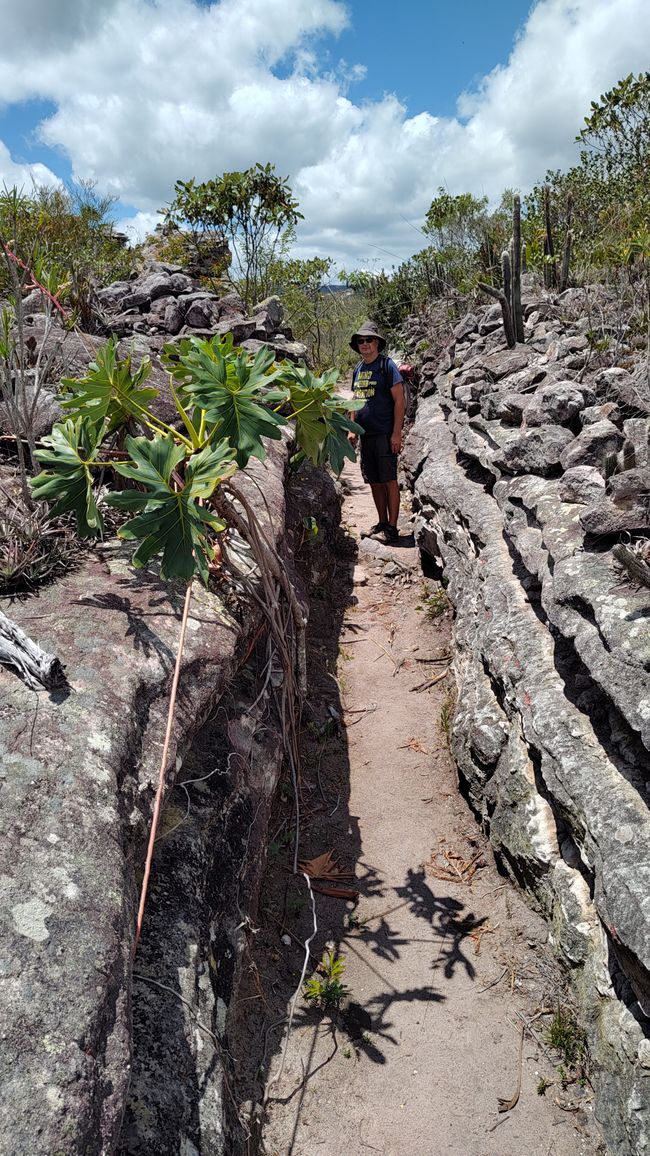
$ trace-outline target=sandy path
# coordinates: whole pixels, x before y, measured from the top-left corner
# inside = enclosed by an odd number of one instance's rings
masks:
[[[518,1083],[521,1012],[530,1018],[556,997],[557,977],[543,925],[496,872],[482,836],[458,792],[441,720],[453,683],[451,675],[426,691],[412,690],[446,666],[418,660],[438,658],[449,650],[449,615],[433,620],[427,614],[417,551],[406,542],[390,552],[402,566],[413,567],[410,585],[384,577],[381,563],[362,554],[356,570],[356,603],[343,612],[337,672],[346,729],[319,764],[321,794],[333,797],[337,766],[345,754],[349,769],[348,807],[305,824],[306,857],[334,847],[345,863],[353,859],[361,898],[350,919],[351,905],[317,896],[319,930],[313,946],[318,955],[327,939],[335,941],[345,959],[351,1006],[336,1026],[299,1001],[280,1081],[269,1087],[264,1150],[271,1156],[378,1152],[390,1156],[574,1156],[600,1151],[587,1090],[560,1087],[553,1065],[529,1034],[524,1035],[520,1102],[508,1113],[498,1113],[498,1098],[511,1098]],[[355,468],[347,470],[343,520],[354,537],[375,518],[368,492]],[[455,883],[426,872],[433,851],[461,870],[478,852],[481,866],[471,880]],[[298,940],[309,932],[311,913],[306,904],[297,922],[291,948],[281,945],[294,984],[303,959]],[[536,1092],[541,1075],[556,1081],[542,1097]],[[277,1076],[281,1058],[278,1038],[269,1073]],[[533,1021],[543,1039],[544,1019]]]

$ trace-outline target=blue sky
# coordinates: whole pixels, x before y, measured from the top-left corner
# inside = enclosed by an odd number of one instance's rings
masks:
[[[342,56],[349,62],[363,62],[367,70],[367,76],[354,86],[355,99],[378,100],[387,92],[397,92],[412,114],[429,111],[441,116],[454,116],[458,94],[480,83],[481,79],[497,65],[507,62],[516,33],[524,24],[533,0],[456,0],[452,3],[433,0],[357,0],[349,5],[353,23],[336,39],[328,38],[323,45],[324,62],[333,65]]]
[[[507,186],[525,193],[549,168],[568,167],[578,156],[574,140],[592,101],[627,73],[648,68],[650,4],[645,0],[455,0],[257,0],[23,0],[0,0],[0,183],[30,188],[32,182],[85,179],[116,198],[115,216],[135,240],[153,228],[178,179],[206,179],[225,171],[271,161],[289,179],[305,218],[298,231],[295,254],[330,256],[336,267],[385,268],[409,257],[424,243],[417,231],[438,188],[487,196],[494,204]]]

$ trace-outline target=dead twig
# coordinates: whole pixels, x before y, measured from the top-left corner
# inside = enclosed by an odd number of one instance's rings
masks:
[[[469,860],[465,860],[462,855],[445,849],[441,852],[432,852],[430,861],[424,865],[426,873],[444,881],[459,883],[470,883],[477,870],[486,866],[483,857],[483,851],[479,849]],[[445,862],[441,862],[439,858],[440,853]]]
[[[447,668],[435,677],[409,689],[412,692],[421,692],[430,688],[445,678],[448,672],[448,668]]]
[[[478,994],[484,993],[491,988],[495,986],[504,978],[508,971],[507,967],[503,969],[500,975],[488,984],[483,988],[478,990]]]

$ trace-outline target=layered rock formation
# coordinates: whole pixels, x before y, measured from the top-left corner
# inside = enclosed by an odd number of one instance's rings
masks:
[[[177,415],[169,390],[169,375],[159,359],[163,346],[192,335],[207,338],[232,334],[235,343],[253,354],[264,344],[271,345],[277,352],[277,358],[303,363],[307,356],[307,347],[293,339],[292,330],[284,324],[283,309],[279,298],[271,297],[257,304],[250,315],[246,314],[241,300],[234,292],[220,297],[178,267],[148,260],[142,271],[129,281],[120,281],[98,290],[95,296],[96,327],[104,336],[65,330],[57,316],[51,325],[44,320],[42,294],[36,289],[23,302],[26,347],[34,366],[50,362],[50,384],[41,385],[34,421],[36,437],[42,437],[62,415],[55,398],[60,377],[81,377],[109,334],[120,338],[117,351],[121,359],[131,354],[135,368],[146,355],[151,360],[152,372],[149,383],[160,390],[158,413],[166,420],[174,420]],[[6,418],[0,401],[0,432],[6,432]]]
[[[590,344],[582,290],[540,297],[529,280],[525,290],[526,344],[506,349],[497,305],[463,319],[443,360],[425,356],[416,421],[407,442],[404,464],[413,490],[417,541],[445,578],[455,610],[457,700],[451,740],[462,788],[485,825],[500,863],[534,898],[548,918],[553,943],[572,969],[590,1044],[598,1115],[613,1151],[633,1155],[650,1147],[650,591],[619,568],[611,547],[622,540],[642,551],[650,532],[649,392],[645,365],[599,369]]]
[[[0,665],[0,795],[4,828],[0,854],[0,1085],[0,1150],[16,1156],[116,1152],[240,1152],[246,1136],[230,1089],[228,1047],[229,1007],[235,995],[264,860],[267,821],[283,754],[281,725],[274,723],[272,698],[277,680],[237,679],[259,640],[267,662],[263,582],[253,565],[247,590],[225,576],[209,592],[195,583],[184,652],[168,772],[168,806],[156,856],[142,939],[133,961],[135,915],[154,798],[184,593],[180,585],[156,579],[155,567],[134,574],[125,545],[113,541],[102,544],[76,569],[31,599],[2,602],[2,610],[65,665],[66,684],[50,693],[31,690],[12,669]],[[174,413],[158,354],[165,340],[191,333],[232,332],[247,350],[272,343],[280,357],[305,355],[282,324],[281,303],[271,298],[246,319],[237,300],[218,301],[176,270],[156,265],[133,282],[101,290],[107,328],[124,333],[120,352],[151,356],[162,409]],[[318,508],[320,534],[310,552],[316,560],[339,516],[340,498],[325,472],[303,469],[286,500],[285,479],[289,442],[271,442],[265,462],[253,461],[234,483],[254,510],[263,531],[289,566],[304,536],[304,518]],[[54,329],[49,334],[60,373],[81,376],[103,339]],[[38,311],[26,315],[36,358],[43,319]],[[41,411],[41,433],[57,415],[52,393]],[[218,719],[209,732],[200,730],[218,709]],[[256,734],[255,718],[263,713],[265,722]]]

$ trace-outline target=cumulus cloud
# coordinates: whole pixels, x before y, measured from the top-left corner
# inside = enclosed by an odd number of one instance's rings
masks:
[[[15,188],[28,194],[35,188],[39,186],[56,186],[62,183],[58,177],[46,166],[40,163],[34,164],[17,163],[13,161],[9,151],[2,141],[0,141],[0,188]]]
[[[36,97],[53,102],[56,111],[37,128],[42,142],[67,154],[76,178],[88,179],[135,209],[128,227],[138,233],[152,226],[156,211],[171,200],[176,179],[205,179],[227,170],[270,161],[291,183],[305,217],[297,238],[300,255],[326,254],[347,265],[396,263],[425,245],[417,230],[439,185],[496,199],[505,187],[528,188],[551,167],[566,167],[577,157],[574,139],[592,100],[629,72],[646,69],[650,27],[648,0],[538,0],[504,64],[486,76],[473,92],[460,94],[456,117],[437,118],[434,109],[411,117],[396,93],[374,102],[354,103],[354,82],[363,72],[363,62],[340,61],[325,72],[317,50],[319,35],[338,35],[351,17],[342,0],[219,0],[205,5],[189,0],[45,0],[0,0],[0,106]],[[0,180],[55,179],[44,166],[20,166],[0,147]]]

